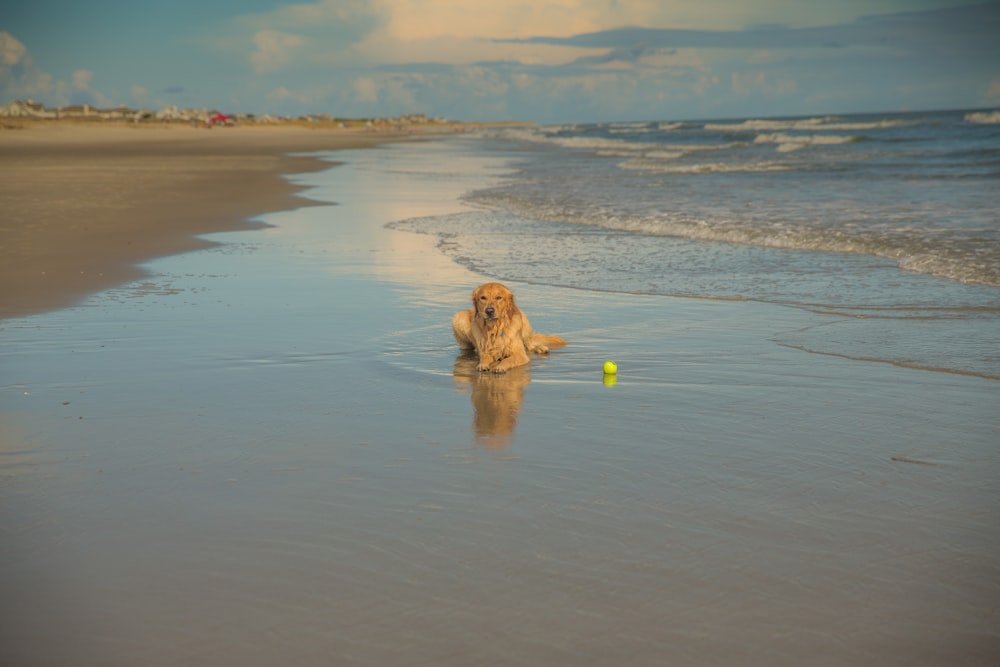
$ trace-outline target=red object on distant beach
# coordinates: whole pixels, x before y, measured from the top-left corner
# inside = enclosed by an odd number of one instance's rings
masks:
[[[231,117],[221,113],[218,113],[210,117],[210,122],[214,124],[233,124],[235,120]]]

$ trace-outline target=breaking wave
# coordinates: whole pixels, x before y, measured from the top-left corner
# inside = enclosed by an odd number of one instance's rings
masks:
[[[756,135],[753,142],[757,144],[776,143],[778,152],[787,152],[819,145],[836,145],[863,141],[865,137],[857,135],[829,135],[825,134],[791,135],[783,133],[763,133]]]
[[[889,119],[872,121],[856,122],[844,121],[836,117],[820,117],[816,118],[782,120],[764,119],[753,119],[731,123],[706,123],[703,129],[722,132],[799,131],[861,131],[906,126],[906,121]]]
[[[679,212],[639,215],[592,205],[569,205],[563,201],[531,201],[523,199],[512,192],[485,191],[468,196],[471,202],[504,209],[519,217],[549,222],[588,226],[648,236],[666,236],[698,241],[722,242],[777,249],[818,251],[869,255],[892,260],[902,269],[966,283],[1000,287],[1000,232],[986,230],[930,234],[905,223],[890,222],[861,229],[809,224],[809,219],[773,221],[766,218],[756,219],[721,212],[711,216]],[[719,165],[718,172],[727,171],[726,165]]]
[[[979,124],[1000,124],[1000,110],[995,111],[967,113],[964,117],[965,122]]]

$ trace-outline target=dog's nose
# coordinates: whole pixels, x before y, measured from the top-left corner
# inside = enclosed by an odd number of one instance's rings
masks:
[[[495,313],[495,307],[491,305],[486,307],[485,312],[488,316],[493,317]]]

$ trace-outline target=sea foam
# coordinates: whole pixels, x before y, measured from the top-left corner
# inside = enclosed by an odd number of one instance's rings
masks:
[[[1000,110],[997,111],[969,113],[964,116],[964,121],[977,124],[1000,124]]]

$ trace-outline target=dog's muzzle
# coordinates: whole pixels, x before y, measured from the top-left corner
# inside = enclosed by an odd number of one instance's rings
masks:
[[[491,319],[495,318],[496,311],[494,306],[490,305],[485,308],[484,312],[487,317]]]

